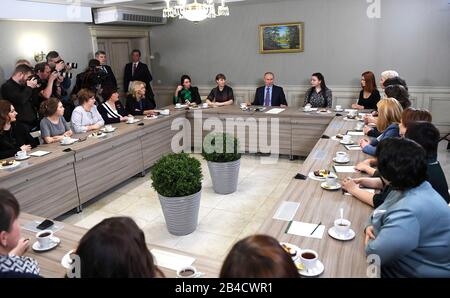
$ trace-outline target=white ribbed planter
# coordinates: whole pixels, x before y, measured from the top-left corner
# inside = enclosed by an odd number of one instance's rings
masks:
[[[193,195],[182,197],[165,197],[158,193],[158,195],[165,219],[168,231],[173,235],[180,236],[188,235],[196,230],[198,223],[198,216],[200,204],[201,190]]]
[[[235,192],[237,189],[238,180],[240,165],[240,159],[235,161],[221,163],[208,161],[208,166],[212,181],[214,191],[219,194],[229,194]]]

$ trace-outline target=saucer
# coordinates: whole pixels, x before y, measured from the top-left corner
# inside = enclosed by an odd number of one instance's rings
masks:
[[[67,254],[65,254],[61,260],[61,264],[64,268],[69,269],[72,265],[73,263],[73,259],[69,256],[75,252],[75,249],[71,249]]]
[[[50,246],[43,248],[41,248],[38,241],[37,241],[32,245],[32,249],[37,252],[43,252],[48,251],[54,248],[60,244],[61,240],[57,237],[53,236],[52,239],[52,243]]]
[[[340,144],[346,145],[350,145],[354,144],[354,141],[349,142],[345,142],[342,140],[341,139]]]
[[[326,180],[326,177],[319,177],[314,175],[314,172],[310,172],[308,175],[308,177],[312,179],[317,181],[321,181],[321,182]],[[338,178],[337,177],[334,173],[330,173],[331,178],[332,177],[334,177]]]
[[[332,135],[331,140],[337,141],[341,141],[342,139],[341,138],[337,138],[337,136],[333,136]]]
[[[106,128],[102,128],[101,131],[105,133],[112,133],[113,132],[118,128],[114,127],[110,130],[106,130]]]
[[[90,134],[89,137],[98,138],[103,138],[107,136],[106,133],[102,133],[102,134],[94,136],[95,135]]]
[[[344,112],[344,109],[334,109],[335,112]]]
[[[30,158],[32,156],[28,155],[22,158],[18,158],[20,157],[15,156],[15,160],[18,161],[26,160]]]
[[[317,276],[323,273],[324,271],[324,264],[319,260],[318,259],[316,263],[317,265],[315,268],[308,270],[305,269],[297,271],[303,276],[312,277],[314,276]]]
[[[328,234],[333,238],[339,240],[345,241],[352,240],[355,236],[356,235],[354,231],[351,229],[350,228],[346,235],[342,235],[337,233],[334,226],[328,229]]]
[[[341,164],[345,164],[349,162],[351,160],[348,158],[343,161],[337,161],[336,157],[334,157],[333,160],[335,163]]]
[[[126,124],[132,124],[136,123],[140,121],[140,119],[135,119],[132,121],[127,121]]]
[[[329,190],[337,190],[341,188],[341,184],[339,183],[338,183],[334,186],[329,186],[325,183],[327,182],[322,182],[320,186],[324,189]]]
[[[69,145],[71,145],[75,143],[78,139],[72,139],[69,141],[70,142],[64,143],[61,141],[60,140],[60,144],[64,146]]]
[[[0,169],[9,169],[14,168],[20,165],[21,163],[18,161],[13,161],[15,162],[11,165],[6,166],[2,166],[0,163]]]

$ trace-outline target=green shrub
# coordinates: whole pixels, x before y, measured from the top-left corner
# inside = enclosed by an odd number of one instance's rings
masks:
[[[238,139],[232,135],[227,133],[211,133],[206,136],[204,140],[203,145],[202,155],[206,161],[217,162],[229,162],[239,160],[241,157]],[[218,144],[215,144],[217,140]]]
[[[192,195],[200,191],[202,187],[202,179],[201,162],[185,153],[179,153],[177,154],[169,154],[164,156],[153,166],[151,174],[152,184],[153,188],[160,194],[166,197],[179,197]]]

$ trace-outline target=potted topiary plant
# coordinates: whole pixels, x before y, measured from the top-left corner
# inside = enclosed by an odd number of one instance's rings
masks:
[[[201,170],[201,162],[185,153],[179,153],[177,154],[169,154],[164,156],[153,166],[151,174],[152,186],[157,192],[164,215],[168,230],[171,234],[179,236],[187,235],[195,231],[198,224],[198,215],[199,211],[203,176]]]
[[[202,154],[208,165],[209,171],[211,175],[214,191],[219,194],[229,194],[236,191],[239,173],[241,155],[239,149],[239,143],[237,138],[227,133],[210,133],[204,138]]]

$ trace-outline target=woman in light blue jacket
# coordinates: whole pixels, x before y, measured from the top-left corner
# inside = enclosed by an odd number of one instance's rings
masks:
[[[446,203],[427,181],[427,163],[425,150],[412,140],[396,138],[391,138],[381,141],[377,148],[378,168],[384,182],[389,184],[393,189],[387,197],[383,204],[373,211],[365,230],[366,254],[373,260],[377,260],[381,267],[381,277],[450,277],[450,209]]]
[[[376,147],[380,141],[388,138],[395,137],[399,137],[399,129],[398,125],[401,120],[402,111],[402,107],[396,99],[392,98],[386,98],[379,101],[377,105],[378,112],[377,129],[381,133],[378,137],[371,140],[363,139],[359,142],[363,152],[373,156],[375,155]]]

